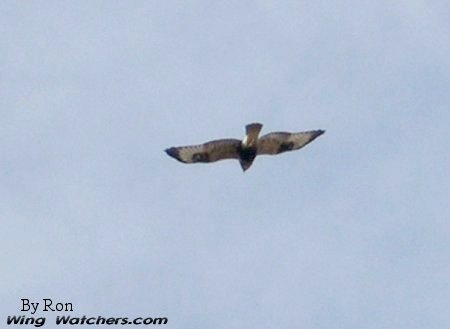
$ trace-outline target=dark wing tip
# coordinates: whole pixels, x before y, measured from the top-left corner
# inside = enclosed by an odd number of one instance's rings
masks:
[[[175,147],[173,147],[165,149],[165,152],[169,155],[173,157],[177,157],[175,155],[179,152],[177,152]]]
[[[325,133],[325,130],[318,129],[320,130],[313,130],[308,132],[309,134],[309,138],[307,142],[304,145],[308,144],[315,140],[318,137]]]
[[[181,162],[186,162],[182,160],[179,154],[179,152],[178,148],[174,147],[172,147],[165,150],[165,152],[170,156]]]
[[[324,130],[318,129],[320,130],[316,130],[312,131],[311,140],[311,141],[325,133],[325,130]]]
[[[325,130],[320,129],[318,130],[317,131],[317,136],[319,136],[325,133]]]

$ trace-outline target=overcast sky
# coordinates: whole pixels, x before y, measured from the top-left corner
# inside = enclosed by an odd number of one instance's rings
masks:
[[[0,321],[5,325],[7,315],[21,314],[21,297],[39,301],[44,298],[73,303],[73,316],[152,317],[167,316],[170,328],[326,328],[450,328],[450,5],[448,1],[197,1],[2,1],[0,5],[0,214],[1,224]],[[263,122],[263,132],[323,129],[327,132],[304,149],[274,157],[259,157],[244,175],[237,161],[224,161],[213,164],[183,165],[162,152],[166,147],[197,143],[223,137],[242,138],[246,123]],[[57,314],[37,313],[46,317],[50,329]]]

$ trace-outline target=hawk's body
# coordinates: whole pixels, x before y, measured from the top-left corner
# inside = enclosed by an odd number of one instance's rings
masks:
[[[211,141],[204,144],[178,147],[172,147],[166,150],[167,154],[184,163],[193,163],[202,162],[207,163],[225,159],[238,159],[243,170],[247,170],[252,164],[256,156],[266,154],[273,155],[288,151],[299,149],[312,141],[326,131],[320,130],[316,130],[296,133],[280,132],[273,132],[258,138],[262,125],[258,123],[253,123],[246,126],[246,135],[242,141],[237,139],[223,139]]]

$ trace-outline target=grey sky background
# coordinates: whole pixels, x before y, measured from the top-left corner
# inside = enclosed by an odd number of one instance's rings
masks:
[[[168,316],[170,328],[449,328],[450,324],[450,4],[446,1],[407,1],[314,1],[148,1],[116,2],[2,1],[0,8],[0,158],[1,320],[5,325],[7,315],[20,314],[20,298],[43,299],[74,303],[74,316]],[[273,157],[259,157],[245,175],[235,160],[208,165],[182,165],[162,152],[169,146],[198,143],[221,137],[243,137],[245,124],[256,121],[264,123],[263,131],[324,129],[328,132],[300,151]],[[50,329],[56,314],[41,313]]]

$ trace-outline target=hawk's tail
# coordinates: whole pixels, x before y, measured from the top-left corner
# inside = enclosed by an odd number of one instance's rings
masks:
[[[253,123],[246,125],[246,143],[247,145],[251,145],[255,144],[259,134],[261,130],[263,125],[259,123]]]

